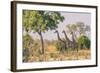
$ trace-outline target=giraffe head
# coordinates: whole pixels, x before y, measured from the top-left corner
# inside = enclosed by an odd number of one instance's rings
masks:
[[[54,33],[58,33],[58,29],[57,31],[56,29]]]
[[[65,33],[65,30],[63,30],[62,33]]]

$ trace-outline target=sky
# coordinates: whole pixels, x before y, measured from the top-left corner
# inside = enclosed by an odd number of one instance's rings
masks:
[[[64,33],[63,35],[62,30],[65,30],[66,32],[67,27],[66,29],[66,25],[71,24],[77,23],[78,22],[82,22],[86,25],[91,25],[91,14],[89,13],[83,13],[69,12],[60,12],[63,17],[64,15],[65,20],[64,21],[59,23],[58,26],[57,30],[59,31],[61,39],[62,38],[64,38]],[[50,31],[52,30],[50,30],[44,33],[41,34],[43,34],[43,38],[49,40],[57,40],[57,34],[54,33],[54,30]],[[30,33],[30,34],[33,38],[34,39],[40,39],[39,35],[36,33]],[[89,36],[90,38],[90,35]],[[70,38],[70,37],[69,36],[69,38]]]

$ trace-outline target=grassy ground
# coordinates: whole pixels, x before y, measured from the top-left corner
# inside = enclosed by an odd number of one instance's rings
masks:
[[[47,52],[43,55],[36,54],[29,57],[28,63],[29,62],[33,62],[46,61],[63,61],[67,60],[65,61],[70,60],[82,60],[91,59],[91,55],[90,50],[79,50],[78,52],[76,51],[70,51],[63,53],[58,52],[60,51],[51,52]]]

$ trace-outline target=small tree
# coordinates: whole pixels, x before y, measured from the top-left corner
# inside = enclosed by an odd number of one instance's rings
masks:
[[[58,12],[48,11],[39,11],[27,10],[23,10],[23,25],[24,29],[28,32],[29,31],[33,31],[39,34],[41,41],[41,54],[44,54],[44,46],[43,37],[42,33],[48,31],[48,30],[52,30],[56,28],[57,28],[57,24],[58,24],[65,19],[63,18],[65,17],[61,16],[62,15]]]

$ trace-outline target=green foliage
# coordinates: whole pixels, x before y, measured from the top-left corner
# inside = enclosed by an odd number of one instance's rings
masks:
[[[32,48],[31,49],[32,46],[31,45],[33,44],[33,40],[29,34],[27,34],[23,36],[23,62],[27,62],[29,60],[30,52]]]
[[[64,20],[64,17],[62,16],[61,15],[59,12],[45,11],[41,11],[27,10],[23,10],[23,25],[26,31],[29,31],[34,30],[34,32],[42,32],[40,31],[44,32],[45,32],[45,31],[50,29],[51,30],[57,28],[57,25],[59,22]]]
[[[90,47],[90,39],[86,36],[82,35],[84,36],[80,36],[77,41],[78,41],[78,46],[79,44],[80,49],[87,48],[89,49]]]
[[[27,34],[23,36],[23,48],[25,48],[29,49],[29,47],[33,42],[34,41],[30,35],[28,34]]]
[[[30,56],[35,56],[33,55],[38,56],[39,56],[40,42],[38,39],[33,40],[31,36],[28,34],[27,34],[23,36],[23,62],[25,62],[29,61]]]

